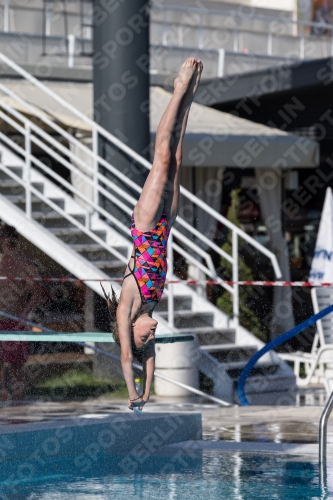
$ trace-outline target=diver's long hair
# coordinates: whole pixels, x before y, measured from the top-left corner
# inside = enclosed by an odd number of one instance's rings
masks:
[[[112,286],[111,287],[111,295],[106,293],[102,283],[100,283],[101,286],[106,300],[111,319],[111,323],[110,324],[113,338],[119,347],[120,343],[118,327],[116,316],[119,301]]]

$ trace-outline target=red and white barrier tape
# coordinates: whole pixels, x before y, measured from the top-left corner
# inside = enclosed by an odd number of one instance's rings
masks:
[[[314,281],[310,282],[306,281],[236,281],[238,282],[219,280],[180,280],[176,279],[174,280],[167,280],[165,284],[181,284],[193,286],[198,285],[234,285],[236,284],[244,286],[259,286],[270,287],[274,286],[289,287],[289,286],[296,287],[333,287],[333,282],[324,282]],[[110,278],[102,279],[98,278],[92,279],[67,278],[44,277],[33,277],[29,278],[0,276],[0,281],[35,281],[58,282],[99,282],[122,283],[123,278]]]

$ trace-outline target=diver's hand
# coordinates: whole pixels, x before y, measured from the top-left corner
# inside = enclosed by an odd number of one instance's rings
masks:
[[[139,397],[134,400],[132,400],[128,399],[127,404],[127,405],[130,410],[134,410],[135,407],[141,411],[142,411],[143,407],[146,403],[142,396],[140,397]]]

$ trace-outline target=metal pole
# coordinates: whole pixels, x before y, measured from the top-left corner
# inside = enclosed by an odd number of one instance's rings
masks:
[[[51,34],[51,22],[50,9],[50,5],[48,1],[47,2],[46,0],[44,9],[45,15],[45,34],[46,36],[50,36]],[[44,52],[45,54],[45,51]]]
[[[172,284],[168,284],[168,323],[170,327],[170,328],[174,328],[174,305],[173,286]],[[169,240],[167,249],[168,265],[169,272],[168,273],[172,280],[173,271],[174,269],[173,252],[173,238],[172,231],[169,236]]]
[[[233,286],[233,320],[234,326],[237,335],[237,332],[239,324],[239,290],[238,279],[239,275],[238,264],[238,234],[234,229],[232,232],[232,246],[233,268],[233,280],[235,284]]]
[[[98,133],[96,126],[94,126],[92,130],[92,141],[93,163],[93,199],[95,204],[99,206],[99,201],[98,180]]]
[[[304,26],[302,26],[302,32],[300,40],[300,59],[303,60],[305,56],[305,39]]]
[[[332,411],[333,407],[333,392],[332,392],[321,416],[319,430],[319,461],[320,483],[321,487],[326,487],[327,471],[327,428],[328,420]]]
[[[218,50],[219,55],[218,60],[218,64],[217,75],[220,79],[221,78],[224,76],[225,58],[225,48],[224,50],[223,48]]]
[[[9,30],[9,0],[5,0],[4,7],[4,32],[8,32]]]
[[[200,18],[199,29],[199,45],[198,43],[199,49],[203,49],[204,48],[203,39],[203,17],[201,14]]]
[[[74,34],[70,34],[69,36],[68,34],[68,67],[71,68],[74,66],[75,45],[75,36]]]
[[[236,23],[236,21],[234,18],[234,22],[233,39],[233,52],[238,52],[239,48],[239,42],[238,38],[239,36],[238,31],[238,27]]]
[[[267,53],[268,55],[272,55],[272,44],[273,40],[272,35],[272,28],[271,24],[273,23],[269,23],[268,32],[267,49]]]
[[[167,46],[168,45],[167,36],[167,14],[166,10],[163,10],[163,25],[162,40],[162,44],[163,46]]]
[[[28,219],[31,219],[31,192],[30,188],[31,160],[31,140],[30,136],[31,132],[30,128],[26,123],[25,130],[25,167],[24,178],[25,182],[26,200],[26,215]]]

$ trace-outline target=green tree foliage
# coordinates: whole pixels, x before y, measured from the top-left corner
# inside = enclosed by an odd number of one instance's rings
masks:
[[[265,328],[261,323],[259,319],[248,305],[253,301],[253,287],[249,286],[239,286],[239,320],[241,325],[261,340],[266,341],[266,332]],[[228,210],[227,219],[239,228],[240,224],[238,217],[239,207],[239,190],[233,190],[231,194],[231,204]],[[233,309],[232,296],[228,291],[224,291],[217,301],[217,306],[231,318],[233,315]],[[239,255],[238,259],[239,275],[239,281],[253,281],[253,276],[252,271],[245,263]],[[225,280],[232,281],[232,265],[224,259],[221,259],[221,266],[223,270],[221,277]],[[229,231],[227,241],[222,245],[222,250],[232,256],[232,231]],[[243,241],[240,237],[238,240],[239,248],[243,246]]]

